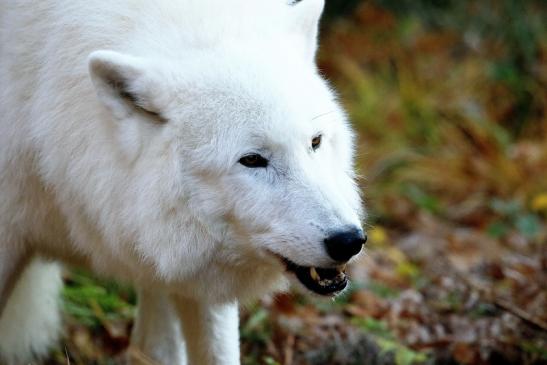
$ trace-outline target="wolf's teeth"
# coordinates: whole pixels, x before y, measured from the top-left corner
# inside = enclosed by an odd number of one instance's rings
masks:
[[[324,287],[332,285],[333,281],[334,280],[329,279],[319,280],[319,285],[324,286]]]
[[[314,281],[318,281],[320,280],[320,276],[319,275],[314,267],[310,267],[310,275]]]

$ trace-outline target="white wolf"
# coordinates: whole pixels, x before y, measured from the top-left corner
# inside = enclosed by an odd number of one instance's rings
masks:
[[[363,214],[352,167],[352,132],[333,93],[315,66],[316,38],[324,0],[171,0],[159,1],[137,0],[0,0],[0,315],[0,363],[19,364],[44,355],[59,331],[58,305],[59,267],[43,258],[86,267],[96,273],[135,284],[139,293],[139,306],[131,344],[161,364],[239,364],[237,303],[286,287],[287,278],[294,278],[315,294],[334,295],[346,287],[345,263],[359,252],[365,239],[360,223]]]

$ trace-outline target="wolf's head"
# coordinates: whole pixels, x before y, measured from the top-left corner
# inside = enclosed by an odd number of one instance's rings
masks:
[[[319,17],[323,7],[323,0],[307,0],[288,4],[282,1],[263,2],[234,0],[229,10],[220,2],[209,0],[221,8],[201,20],[197,11],[186,28],[175,31],[168,26],[155,42],[143,29],[139,37],[149,40],[145,50],[136,45],[127,52],[97,51],[90,55],[90,73],[100,99],[105,106],[105,118],[115,125],[113,142],[122,162],[130,166],[140,196],[133,201],[140,216],[123,224],[140,226],[136,242],[144,257],[152,261],[164,276],[198,277],[205,270],[222,267],[216,274],[227,276],[219,281],[228,287],[233,272],[245,273],[248,279],[289,269],[309,290],[326,295],[336,294],[346,286],[345,264],[360,251],[365,239],[360,222],[363,215],[353,169],[353,135],[334,93],[318,72],[314,61]],[[239,18],[225,16],[232,7],[244,7]],[[201,24],[200,20],[219,23],[213,26]],[[175,49],[174,40],[181,41]]]

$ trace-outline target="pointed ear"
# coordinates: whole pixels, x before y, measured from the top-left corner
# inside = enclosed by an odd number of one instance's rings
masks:
[[[291,14],[292,19],[290,20],[292,29],[293,32],[302,39],[305,55],[309,59],[313,61],[315,57],[317,50],[319,23],[324,6],[325,0],[300,0],[298,1],[293,1],[289,4],[290,6],[289,11]]]
[[[157,99],[161,91],[160,83],[153,71],[144,59],[111,51],[102,50],[91,53],[88,60],[90,75],[100,100],[113,114],[117,119],[123,119],[137,114],[158,121],[164,121],[158,106]]]

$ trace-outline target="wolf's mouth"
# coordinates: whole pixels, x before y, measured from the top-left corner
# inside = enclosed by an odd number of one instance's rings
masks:
[[[317,294],[327,296],[332,296],[337,294],[343,290],[347,286],[348,280],[345,271],[346,265],[339,266],[334,268],[321,268],[300,266],[285,258],[283,258],[284,263],[289,271],[295,274],[299,281],[309,290]]]

